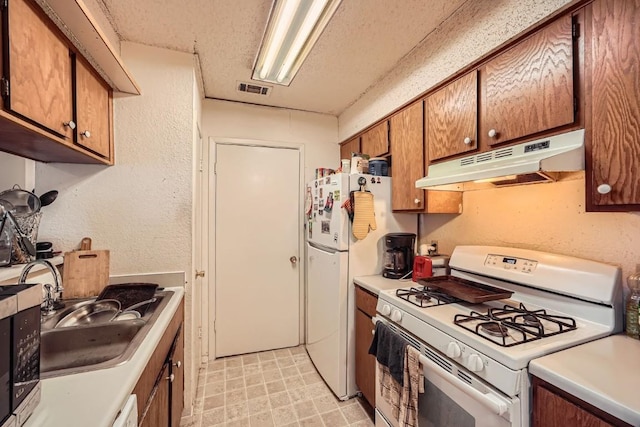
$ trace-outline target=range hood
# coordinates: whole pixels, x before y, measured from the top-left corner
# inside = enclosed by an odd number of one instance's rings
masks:
[[[435,187],[468,182],[491,182],[495,185],[512,185],[533,183],[554,180],[554,174],[558,172],[570,172],[584,170],[584,129],[570,132],[474,155],[434,164],[428,167],[428,176],[416,181],[415,188],[439,189]],[[450,186],[439,188],[443,190],[461,190],[461,187]]]

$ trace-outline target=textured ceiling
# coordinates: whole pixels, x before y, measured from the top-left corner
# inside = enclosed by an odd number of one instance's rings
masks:
[[[251,82],[252,66],[259,47],[271,6],[271,0],[139,0],[101,0],[114,28],[121,40],[188,52],[195,52],[199,56],[206,97],[296,109],[338,115],[354,102],[382,77],[393,72],[394,66],[436,27],[467,0],[343,0],[336,13],[289,87],[275,85],[268,97],[236,92],[236,81]]]

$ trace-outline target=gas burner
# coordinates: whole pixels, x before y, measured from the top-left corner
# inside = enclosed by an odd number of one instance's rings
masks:
[[[536,316],[532,314],[527,314],[522,316],[522,318],[524,325],[531,326],[540,326],[541,323],[539,318]]]
[[[489,322],[480,325],[480,329],[492,336],[499,337],[506,337],[509,335],[507,327],[504,326],[497,322]]]
[[[409,288],[396,289],[396,296],[417,306],[422,308],[427,307],[452,303],[460,301],[460,300],[447,294],[442,293],[442,292],[425,286],[420,288],[413,287]]]

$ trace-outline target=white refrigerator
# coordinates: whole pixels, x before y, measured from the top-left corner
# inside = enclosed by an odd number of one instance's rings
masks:
[[[364,175],[337,174],[312,181],[306,185],[307,207],[311,201],[310,212],[307,216],[306,233],[307,237],[306,318],[306,348],[317,370],[338,398],[343,400],[355,395],[357,391],[355,380],[355,290],[352,277],[366,275],[381,274],[385,249],[383,235],[393,232],[417,232],[417,214],[394,214],[391,210],[391,177]],[[341,207],[351,192],[360,190],[359,178],[367,180],[364,189],[373,193],[376,230],[371,230],[365,239],[359,240],[353,237],[347,211]]]

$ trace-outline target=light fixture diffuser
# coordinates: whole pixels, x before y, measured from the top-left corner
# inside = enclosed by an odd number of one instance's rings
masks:
[[[342,0],[275,0],[259,52],[253,68],[252,79],[288,86],[338,7]]]

